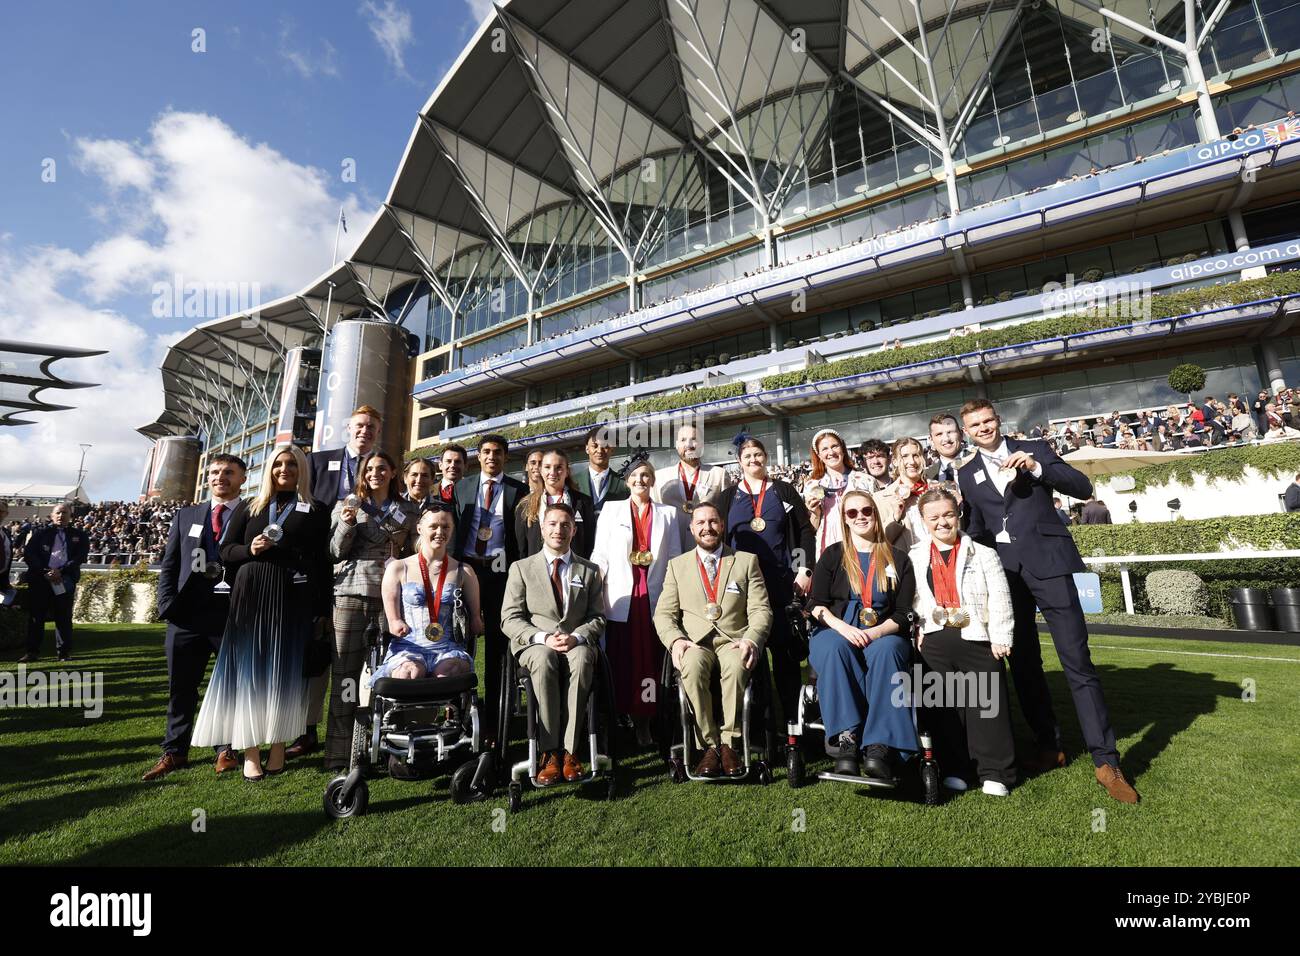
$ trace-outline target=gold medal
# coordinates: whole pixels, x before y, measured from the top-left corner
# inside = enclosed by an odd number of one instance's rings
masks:
[[[682,505],[682,509],[684,513],[689,514],[693,512],[694,505],[692,501],[685,501]]]
[[[491,527],[479,527],[477,534],[477,539],[484,542],[490,542],[492,535]]]
[[[436,621],[428,624],[425,629],[425,635],[428,640],[433,641],[437,641],[441,639],[444,633],[442,625]]]
[[[869,607],[865,607],[861,609],[859,617],[862,627],[874,627],[878,622],[878,615],[874,608]]]
[[[963,628],[970,624],[970,615],[965,609],[958,607],[948,609],[947,618],[947,624],[952,627]]]
[[[755,532],[760,533],[766,528],[766,520],[759,516],[755,516],[749,523],[750,528]]]
[[[653,564],[654,556],[652,552],[648,550],[641,551],[641,563],[643,567],[649,567]]]
[[[820,485],[814,485],[806,494],[806,499],[815,502],[824,500],[827,494],[825,487]]]
[[[704,616],[708,621],[713,622],[719,621],[722,615],[722,610],[719,603],[710,602],[705,605]]]

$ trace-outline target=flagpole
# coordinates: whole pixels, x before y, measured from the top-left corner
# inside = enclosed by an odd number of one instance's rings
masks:
[[[331,275],[327,280],[328,289],[326,306],[322,319],[322,368],[324,365],[324,354],[328,347],[329,321],[334,283]],[[330,271],[331,274],[337,262],[340,231],[343,221],[343,206],[340,205]],[[313,451],[319,451],[320,433],[318,429],[313,436]],[[318,416],[323,414],[326,407],[325,403],[318,398]],[[322,376],[319,383],[319,389],[325,389],[328,379]],[[318,426],[322,421],[318,418]]]

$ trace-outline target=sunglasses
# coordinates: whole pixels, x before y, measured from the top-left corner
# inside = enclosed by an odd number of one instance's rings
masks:
[[[874,509],[870,508],[864,508],[860,509],[854,508],[850,508],[844,510],[844,515],[849,520],[854,520],[860,516],[867,517],[872,517],[875,513]]]

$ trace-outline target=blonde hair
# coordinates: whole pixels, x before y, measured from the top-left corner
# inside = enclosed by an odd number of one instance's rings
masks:
[[[870,601],[870,590],[866,587],[856,550],[853,546],[850,528],[844,512],[850,498],[863,498],[870,502],[874,512],[874,523],[869,538],[872,544],[871,551],[875,566],[875,585],[887,591],[892,589],[892,583],[887,570],[895,567],[892,548],[885,535],[881,512],[873,496],[868,492],[855,489],[844,495],[840,502],[840,518],[842,534],[842,550],[841,559],[842,567],[849,580],[853,592],[861,598],[866,606]]]
[[[543,495],[547,493],[544,477],[540,484],[521,503],[519,507],[525,518],[526,525],[531,526],[537,523],[543,510],[542,505]],[[543,452],[543,462],[549,455],[555,455],[560,457],[564,460],[566,468],[565,488],[573,495],[579,492],[572,474],[571,463],[568,455],[565,451],[558,449],[548,449]]]
[[[297,464],[298,476],[296,494],[299,501],[311,505],[311,474],[305,454],[298,446],[291,444],[283,444],[276,447],[267,462],[258,494],[249,505],[249,513],[255,515],[259,514],[266,509],[269,503],[276,495],[273,475],[274,463],[281,454],[289,452]]]
[[[910,446],[915,446],[922,459],[922,469],[925,464],[925,453],[920,441],[912,437],[905,437],[895,441],[891,449],[891,465],[892,473],[897,477],[903,476],[904,470],[900,458],[901,451]]]

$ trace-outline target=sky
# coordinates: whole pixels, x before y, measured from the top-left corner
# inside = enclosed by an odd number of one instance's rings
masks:
[[[160,291],[196,283],[256,283],[263,303],[298,290],[330,267],[340,206],[350,228],[338,251],[346,256],[386,195],[418,113],[491,7],[491,0],[357,0],[177,2],[49,0],[4,6],[0,45],[0,338],[108,350],[103,356],[60,360],[52,369],[67,379],[100,383],[95,389],[41,392],[44,400],[76,408],[27,416],[37,424],[0,428],[0,481],[73,484],[87,442],[85,490],[93,500],[135,500],[149,446],[134,429],[154,421],[163,408],[159,367],[166,349],[196,323],[221,316],[169,317]]]

